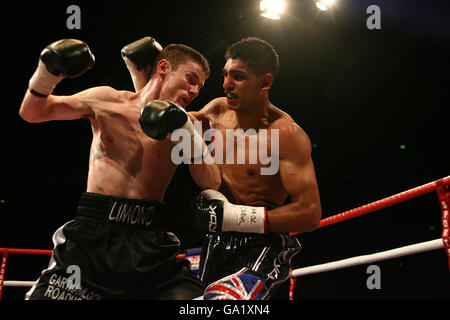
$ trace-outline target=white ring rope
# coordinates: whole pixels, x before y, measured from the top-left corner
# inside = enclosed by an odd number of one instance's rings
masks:
[[[35,281],[20,281],[10,280],[6,281],[6,279],[3,284],[4,286],[17,287],[32,287],[35,283]]]
[[[330,271],[344,268],[364,264],[366,264],[378,261],[386,260],[433,250],[440,249],[444,247],[443,241],[440,237],[439,239],[432,240],[385,251],[367,255],[358,256],[337,261],[296,269],[291,272],[291,276],[294,278],[305,275]],[[203,300],[203,296],[200,296],[192,300]]]
[[[332,262],[297,269],[293,270],[291,274],[294,277],[305,276],[303,275],[325,272],[349,267],[364,264],[380,261],[423,252],[440,249],[444,247],[442,239],[441,238],[433,240],[406,246],[373,254],[358,256],[350,258]]]
[[[402,256],[411,255],[423,252],[440,249],[444,247],[442,239],[438,239],[432,240],[385,251],[367,255],[358,256],[350,258],[327,263],[292,270],[291,274],[294,278],[305,275],[331,271],[363,264],[368,264],[373,262],[397,258]],[[16,281],[11,280],[7,281],[4,281],[4,286],[19,287],[30,287],[34,285],[35,281]],[[202,299],[202,296],[195,299]]]

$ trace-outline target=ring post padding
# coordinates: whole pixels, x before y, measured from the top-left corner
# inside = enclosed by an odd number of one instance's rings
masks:
[[[0,301],[2,298],[3,285],[5,277],[6,265],[8,253],[8,251],[4,250],[6,251],[2,251],[1,265],[0,270]]]
[[[437,193],[442,214],[442,239],[445,250],[447,255],[449,267],[450,272],[450,233],[449,235],[450,227],[449,209],[450,203],[450,188],[449,181],[444,179],[440,179],[442,180],[437,181],[437,187],[436,191]]]

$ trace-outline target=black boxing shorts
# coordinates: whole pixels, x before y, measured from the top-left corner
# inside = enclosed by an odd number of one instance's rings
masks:
[[[48,268],[44,270],[35,284],[26,295],[26,300],[94,300],[103,299],[114,300],[149,299],[172,300],[177,299],[188,300],[202,295],[204,288],[201,283],[191,270],[189,262],[185,260],[177,260],[176,256],[181,251],[179,239],[172,233],[163,230],[166,207],[163,203],[114,197],[91,193],[84,193],[80,200],[75,219],[65,224],[57,230],[53,236],[54,250]]]

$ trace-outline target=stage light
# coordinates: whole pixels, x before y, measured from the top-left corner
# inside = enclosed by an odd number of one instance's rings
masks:
[[[261,11],[260,15],[266,18],[268,18],[274,20],[278,20],[280,19],[285,7],[285,4],[283,0],[263,0],[261,1],[260,2],[260,11]]]
[[[324,11],[328,10],[333,4],[334,6],[335,0],[321,0],[316,2],[316,6],[319,10]]]

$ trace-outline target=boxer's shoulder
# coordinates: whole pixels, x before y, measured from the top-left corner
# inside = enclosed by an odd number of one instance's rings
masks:
[[[277,130],[278,134],[280,152],[280,156],[284,156],[289,157],[288,154],[294,153],[298,150],[309,150],[311,146],[310,139],[308,135],[302,128],[290,115],[283,111],[275,107],[271,106],[269,113],[269,130]]]
[[[101,118],[108,114],[124,114],[133,111],[133,117],[137,117],[139,113],[138,106],[138,95],[135,93],[127,91],[120,91],[108,86],[99,86],[87,89],[78,93],[73,96],[81,104],[89,107],[92,113],[91,118],[96,119]],[[124,107],[125,105],[130,107]]]
[[[129,91],[121,90],[117,90],[109,86],[97,86],[87,90],[90,90],[90,96],[99,100],[115,102],[126,102],[132,99],[136,96],[136,93]]]
[[[96,87],[92,87],[75,94],[74,97],[78,97],[79,99],[83,99],[87,102],[106,101],[116,100],[120,97],[119,91],[116,90],[111,87],[107,86],[98,86]]]
[[[225,97],[219,97],[212,100],[206,105],[204,109],[206,111],[211,114],[218,114],[224,112],[226,109],[227,111],[227,102]]]
[[[212,100],[208,103],[200,110],[195,112],[191,112],[198,120],[202,120],[215,121],[218,115],[222,114],[225,111],[226,107],[226,98],[222,97],[220,97]]]
[[[269,109],[269,124],[268,129],[276,129],[280,131],[280,135],[286,135],[286,137],[306,134],[304,130],[295,121],[289,114],[279,109],[272,105],[271,105]]]
[[[95,107],[102,109],[104,108],[109,109],[110,107],[117,106],[125,104],[129,104],[138,100],[139,95],[133,92],[129,91],[117,90],[111,87],[107,86],[100,86],[96,87],[93,87],[76,94],[80,99],[90,106]]]

